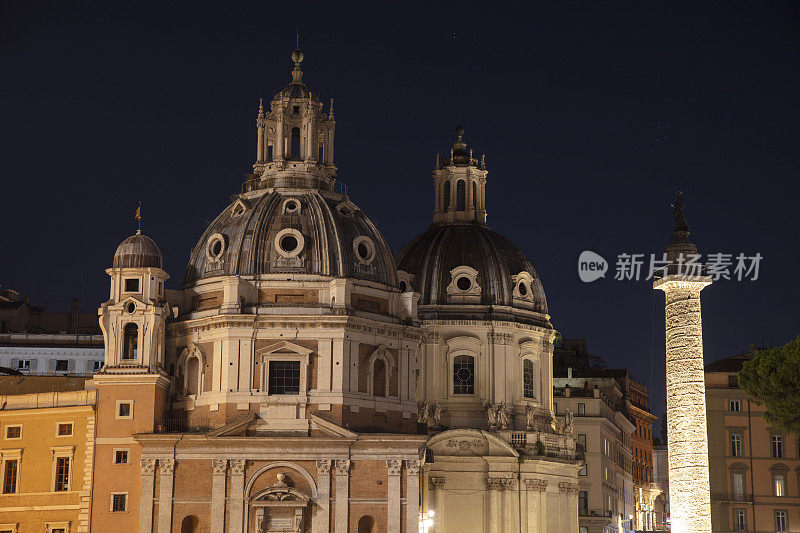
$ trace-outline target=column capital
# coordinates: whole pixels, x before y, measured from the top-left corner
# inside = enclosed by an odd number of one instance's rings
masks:
[[[492,491],[500,491],[504,489],[504,483],[506,480],[505,478],[501,478],[487,477],[485,481],[488,489]]]
[[[349,471],[351,466],[351,462],[348,458],[348,460],[336,460],[335,465],[336,471],[336,475],[343,476],[349,475]]]
[[[421,464],[419,460],[405,460],[407,472],[407,476],[415,476],[419,475],[420,471]]]
[[[577,494],[579,491],[579,485],[575,483],[565,482],[559,482],[559,492],[566,494]]]
[[[544,479],[532,478],[523,480],[528,490],[533,491],[546,492],[548,481]]]
[[[388,459],[386,462],[388,471],[388,475],[393,476],[398,476],[401,474],[402,466],[402,460],[396,459]]]
[[[228,464],[228,459],[212,459],[212,470],[213,474],[218,475],[224,475],[226,472]]]
[[[159,470],[160,474],[165,475],[173,475],[175,466],[176,463],[174,459],[159,459],[158,463],[159,465]]]
[[[442,476],[431,476],[428,478],[429,484],[429,488],[432,490],[442,490],[444,487],[446,482],[446,478]]]
[[[512,491],[516,489],[516,480],[511,478],[504,478],[501,482],[504,490],[510,490]]]
[[[232,474],[237,475],[243,475],[246,465],[246,460],[242,459],[232,459],[229,463]]]
[[[317,460],[316,465],[318,472],[318,474],[323,475],[330,475],[332,464],[332,460]]]
[[[148,458],[141,458],[141,473],[144,474],[154,475],[156,467],[156,459]]]

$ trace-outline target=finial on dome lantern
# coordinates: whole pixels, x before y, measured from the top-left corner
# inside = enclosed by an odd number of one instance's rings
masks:
[[[259,107],[258,116],[259,118],[263,118],[264,117],[263,98],[260,98],[259,101]]]
[[[435,169],[438,170],[440,169],[440,154],[438,153],[436,153],[435,164]]]
[[[292,72],[293,78],[293,83],[302,83],[302,71],[299,64],[303,61],[304,57],[303,53],[300,49],[299,44],[299,27],[297,30],[296,47],[291,56],[291,58],[294,63],[294,68]]]
[[[334,99],[332,98],[331,97],[330,104],[329,119],[333,120],[334,118]]]
[[[457,141],[458,142],[462,142],[462,140],[464,132],[464,128],[462,127],[460,123],[459,124],[456,129]]]
[[[141,201],[140,201],[135,214],[134,218],[137,219],[138,223],[138,228],[136,233],[137,235],[141,235],[141,222],[142,218],[141,213]]]
[[[482,154],[481,157],[480,163],[481,169],[485,169],[485,154]]]

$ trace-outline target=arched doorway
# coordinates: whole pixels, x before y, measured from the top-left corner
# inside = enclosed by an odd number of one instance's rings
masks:
[[[198,531],[199,523],[199,519],[193,515],[189,515],[184,518],[181,524],[181,533],[195,533]]]
[[[377,529],[375,525],[375,521],[373,517],[369,515],[365,515],[360,518],[358,524],[357,529],[357,533],[377,533]]]

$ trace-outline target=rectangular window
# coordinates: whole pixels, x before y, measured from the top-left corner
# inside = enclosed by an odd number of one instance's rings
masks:
[[[123,493],[112,493],[111,510],[113,512],[125,512],[127,509],[127,494]]]
[[[17,363],[17,370],[24,371],[30,371],[32,362],[30,359],[20,359]]]
[[[583,476],[584,476],[588,475],[588,471],[586,463],[584,461],[584,463],[580,470],[579,469],[578,475]]]
[[[774,495],[780,497],[786,496],[786,473],[783,471],[773,471],[772,475],[773,479],[773,483]]]
[[[787,523],[787,512],[782,510],[775,510],[775,522],[776,532],[788,532]]]
[[[729,375],[728,378],[728,386],[732,388],[735,388],[739,386],[738,381],[738,375]]]
[[[578,403],[578,415],[585,415],[585,403]]]
[[[731,434],[730,438],[731,448],[731,456],[737,457],[741,457],[743,454],[743,444],[742,435],[738,434]]]
[[[57,436],[71,436],[73,433],[73,423],[58,423]]]
[[[579,491],[579,515],[588,515],[588,491]]]
[[[124,288],[125,292],[132,292],[136,293],[139,292],[139,278],[127,278],[124,282]]]
[[[300,361],[269,361],[269,384],[268,395],[300,394]]]
[[[782,436],[778,435],[772,435],[771,440],[772,458],[783,458],[783,445]]]
[[[69,457],[56,457],[56,467],[54,491],[69,491],[69,483],[70,461]]]
[[[120,402],[118,405],[118,418],[131,418],[131,404],[128,402]]]
[[[115,450],[114,460],[114,464],[128,464],[128,450]]]
[[[741,411],[741,401],[737,399],[733,399],[729,401],[729,410],[733,412],[737,412]]]
[[[3,493],[6,494],[16,493],[17,489],[18,471],[19,463],[17,459],[12,460],[6,460],[4,463],[5,466],[3,476]]]
[[[734,519],[734,531],[746,531],[746,515],[744,509],[734,509],[733,513]]]
[[[15,426],[6,426],[6,439],[17,439],[21,438],[22,425]]]
[[[453,358],[453,394],[474,394],[475,380],[474,368],[475,366],[475,358],[469,355],[459,355]]]
[[[577,442],[582,446],[585,451],[587,448],[587,435],[585,434],[578,434]]]
[[[68,360],[56,360],[55,367],[55,371],[58,372],[64,372],[68,371]]]

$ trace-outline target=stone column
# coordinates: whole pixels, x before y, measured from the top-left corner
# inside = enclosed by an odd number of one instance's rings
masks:
[[[347,532],[349,528],[349,472],[351,464],[351,460],[337,460],[335,464],[336,473],[335,510],[335,529],[336,533]]]
[[[275,143],[273,151],[273,160],[281,161],[285,159],[284,134],[284,112],[282,104],[277,104],[276,117],[277,121],[276,128]]]
[[[559,482],[559,488],[561,495],[561,501],[560,508],[561,521],[564,526],[564,531],[578,531],[578,510],[577,497],[579,489],[579,485],[574,483],[564,482]]]
[[[226,479],[228,459],[212,459],[212,490],[211,513],[211,531],[224,531],[224,523],[226,496]]]
[[[418,533],[419,523],[420,485],[420,460],[406,460],[406,533]]]
[[[441,476],[431,476],[428,478],[429,486],[429,502],[428,507],[434,511],[434,531],[444,531],[445,521],[445,509],[444,494],[443,490],[446,482],[446,478]]]
[[[654,288],[665,291],[666,345],[666,365],[669,483],[672,529],[673,533],[711,533],[709,468],[704,373],[700,291],[711,282],[711,277],[668,275],[654,282]]]
[[[159,493],[158,533],[170,533],[172,522],[172,503],[175,459],[159,459],[160,488]]]
[[[313,529],[314,533],[330,533],[330,474],[332,461],[328,460],[317,460],[316,464],[317,468],[317,474],[318,494],[317,503],[319,508],[313,519]]]
[[[503,488],[503,478],[487,478],[486,482],[488,490],[489,510],[488,508],[489,522],[489,533],[499,533],[502,531],[503,521],[501,505],[500,501],[501,497],[501,492]]]
[[[244,473],[247,460],[239,459],[230,460],[230,497],[229,516],[228,520],[229,524],[229,533],[243,533],[244,498]]]
[[[401,482],[402,460],[396,459],[390,459],[386,461],[388,473],[387,494],[387,508],[388,516],[387,529],[388,533],[400,533],[401,499]]]
[[[140,533],[152,533],[153,521],[154,487],[154,481],[156,465],[156,460],[143,458],[141,461],[141,484],[140,497],[139,520],[139,529]]]
[[[506,533],[516,533],[519,529],[516,523],[516,518],[519,514],[516,509],[517,505],[518,495],[516,491],[516,480],[508,478],[502,479],[503,491],[503,512],[504,526],[503,531]]]
[[[539,479],[525,479],[527,502],[527,515],[528,525],[527,531],[530,533],[547,533],[547,509],[542,500],[546,490],[547,484],[547,480]]]

